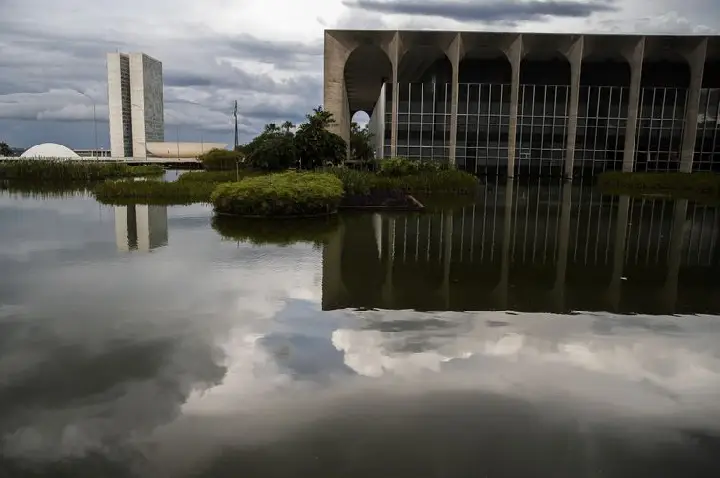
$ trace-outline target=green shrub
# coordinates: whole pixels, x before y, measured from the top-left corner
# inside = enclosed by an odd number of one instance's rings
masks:
[[[215,148],[199,156],[198,158],[202,163],[205,170],[212,171],[234,170],[238,168],[238,164],[243,162],[243,155],[239,152]]]
[[[298,216],[327,214],[335,212],[343,195],[342,182],[332,174],[304,172],[305,173],[287,172],[247,178],[237,183],[226,183],[218,185],[210,197],[217,212],[242,216]]]
[[[0,162],[0,179],[9,180],[36,180],[62,182],[83,181],[89,181],[120,178],[124,177],[143,176],[162,174],[164,170],[159,166],[137,166],[131,167],[126,164],[117,162],[102,162],[89,160],[85,161],[59,161],[30,159],[26,160],[8,161]]]
[[[244,242],[256,245],[279,245],[284,246],[299,243],[311,243],[319,245],[326,241],[337,228],[338,224],[337,216],[328,216],[315,218],[289,219],[280,221],[272,219],[232,217],[228,216],[215,216],[212,221],[212,227],[225,239]]]
[[[396,177],[412,175],[425,172],[434,172],[448,169],[447,164],[441,161],[427,160],[411,160],[407,158],[396,157],[392,158],[383,159],[379,161],[379,174],[383,176]]]
[[[423,171],[403,176],[388,176],[367,171],[362,171],[345,168],[333,168],[329,170],[340,179],[347,194],[354,195],[361,195],[368,194],[372,191],[385,190],[398,190],[413,194],[470,194],[475,193],[479,185],[478,179],[471,174],[461,171],[450,169],[431,171]]]
[[[260,174],[262,173],[248,169],[240,169],[237,171],[197,171],[187,172],[180,175],[177,181],[182,182],[207,182],[214,183],[233,182],[246,177]]]
[[[151,180],[145,181],[123,180],[119,181],[107,181],[98,185],[93,189],[93,193],[98,201],[105,204],[121,205],[128,204],[183,205],[201,202],[209,202],[210,196],[217,183],[207,182],[180,181],[171,182],[155,181]]]
[[[294,138],[295,149],[300,163],[300,168],[311,169],[332,165],[340,164],[347,159],[348,151],[348,145],[342,137],[329,131],[328,127],[336,122],[331,113],[323,110],[321,106],[313,109],[313,113],[306,115],[306,122],[299,126]]]
[[[654,192],[663,193],[679,193],[685,196],[707,195],[720,196],[720,175],[712,173],[699,172],[695,173],[667,172],[625,172],[614,171],[602,173],[598,176],[597,183],[600,188],[608,192],[622,193],[627,192],[650,193]]]
[[[253,168],[268,171],[282,171],[296,166],[297,161],[293,137],[290,133],[278,133],[264,137],[263,140],[255,142],[248,157],[248,162]]]
[[[142,165],[140,166],[129,166],[129,172],[128,177],[150,177],[164,175],[165,171],[163,167],[158,165]]]

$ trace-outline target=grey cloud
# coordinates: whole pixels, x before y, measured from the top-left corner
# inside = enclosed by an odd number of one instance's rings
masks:
[[[557,17],[582,18],[590,16],[595,13],[617,11],[613,1],[599,1],[583,2],[575,0],[526,1],[508,0],[491,0],[484,2],[468,2],[432,0],[428,1],[407,0],[391,1],[365,0],[344,0],[343,4],[349,7],[380,13],[431,16],[446,18],[462,22],[474,21],[481,22],[501,21],[506,22],[527,21],[538,20],[548,16]]]
[[[13,20],[23,15],[32,17],[20,3],[11,3],[6,15],[0,16],[0,123],[4,123],[2,139],[18,146],[27,146],[58,134],[50,133],[63,121],[83,122],[71,133],[64,133],[60,142],[72,147],[88,147],[87,122],[92,122],[92,104],[71,91],[78,90],[90,95],[97,104],[98,122],[107,123],[105,55],[110,51],[143,51],[163,61],[166,93],[166,122],[176,135],[174,125],[184,125],[186,140],[196,140],[202,131],[220,134],[207,140],[227,141],[231,134],[229,115],[234,99],[243,104],[241,139],[246,140],[261,130],[265,122],[283,119],[296,120],[321,101],[320,73],[322,68],[322,42],[269,41],[246,34],[223,35],[191,24],[179,29],[175,35],[154,37],[151,29],[133,36],[125,33],[122,19],[109,29],[91,33],[86,29],[40,27],[32,20]],[[104,126],[101,131],[103,143],[107,142]],[[35,127],[32,121],[44,120]]]

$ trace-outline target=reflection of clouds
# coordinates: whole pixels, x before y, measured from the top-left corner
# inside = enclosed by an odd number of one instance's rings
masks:
[[[622,327],[622,317],[607,316],[613,325],[612,332],[599,337],[593,329],[602,316],[587,314],[568,316],[555,316],[547,314],[529,314],[509,315],[494,313],[479,313],[472,316],[472,327],[467,331],[467,315],[443,313],[438,315],[448,322],[448,328],[455,324],[458,334],[448,334],[445,328],[440,336],[436,330],[422,330],[384,332],[373,330],[338,329],[333,334],[333,345],[345,354],[345,363],[359,374],[372,377],[388,374],[404,376],[423,371],[444,371],[443,363],[452,362],[454,367],[459,367],[458,359],[467,359],[471,362],[482,360],[492,367],[503,367],[504,373],[521,375],[531,369],[539,372],[544,368],[555,371],[572,370],[598,374],[630,382],[651,384],[667,392],[690,398],[699,393],[719,393],[720,389],[720,346],[710,338],[717,335],[717,325],[705,317],[633,317],[628,326]],[[477,374],[492,374],[492,368],[485,367],[473,371],[465,366],[464,373]],[[378,320],[378,312],[366,312],[367,320]],[[509,323],[506,327],[493,326],[499,320]],[[399,317],[404,314],[427,315],[412,312],[398,312]]]
[[[83,203],[84,214],[64,214],[61,233],[45,244],[51,222],[19,224],[24,239],[39,247],[35,256],[9,249],[5,260],[17,261],[19,257],[28,258],[30,267],[17,271],[11,303],[17,306],[0,308],[0,431],[6,451],[16,456],[51,458],[80,455],[136,438],[173,419],[180,413],[208,413],[236,407],[238,399],[265,395],[287,380],[258,338],[273,331],[273,319],[293,297],[319,304],[321,292],[315,280],[322,270],[318,251],[310,247],[259,248],[223,242],[201,219],[209,214],[208,207],[168,208],[168,218],[183,218],[182,225],[170,224],[173,243],[149,255],[129,256],[115,253],[112,214],[106,214],[102,221],[86,219],[90,212]],[[74,260],[32,262],[48,250],[78,249]],[[88,237],[102,237],[108,247],[102,255],[90,250],[84,257],[82,245]],[[53,218],[54,208],[63,209],[65,202],[47,201],[36,213]]]

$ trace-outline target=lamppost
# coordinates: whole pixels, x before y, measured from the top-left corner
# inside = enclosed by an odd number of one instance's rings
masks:
[[[79,94],[87,98],[92,102],[93,106],[93,118],[94,130],[95,150],[94,154],[97,155],[98,149],[99,149],[98,144],[97,115],[96,117],[96,104],[94,99],[85,93],[78,90],[74,90]]]

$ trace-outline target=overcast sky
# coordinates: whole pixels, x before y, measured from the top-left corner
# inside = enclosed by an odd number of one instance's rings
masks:
[[[714,0],[428,0],[126,0],[0,0],[0,140],[19,147],[44,142],[58,142],[74,148],[93,147],[93,106],[96,102],[100,146],[108,148],[105,52],[112,51],[143,51],[164,62],[166,140],[209,141],[232,142],[231,112],[234,99],[239,103],[241,141],[247,141],[268,122],[301,121],[305,113],[322,102],[322,37],[325,28],[474,29],[563,32],[615,31],[624,33],[713,32],[720,30],[720,2]]]

